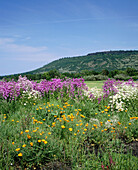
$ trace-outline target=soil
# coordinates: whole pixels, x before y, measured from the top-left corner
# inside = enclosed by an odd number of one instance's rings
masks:
[[[128,152],[132,152],[132,154],[133,156],[138,157],[138,141],[132,141],[131,143],[127,144],[125,144],[124,153],[127,154]]]

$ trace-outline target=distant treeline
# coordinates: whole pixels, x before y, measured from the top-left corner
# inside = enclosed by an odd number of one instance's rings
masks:
[[[81,72],[75,73],[68,73],[70,72],[61,73],[58,71],[54,69],[47,72],[35,74],[26,74],[26,73],[3,76],[0,76],[0,79],[4,79],[8,81],[12,80],[13,78],[16,82],[18,79],[19,75],[26,76],[28,79],[33,80],[38,80],[45,79],[49,80],[53,78],[60,78],[62,79],[67,77],[68,78],[79,78],[81,77],[88,81],[98,80],[102,80],[110,78],[118,79],[122,80],[126,80],[130,79],[131,76],[133,80],[138,80],[138,70],[137,70],[133,68],[128,68],[125,70],[117,70],[109,71],[106,69],[99,72],[92,70],[82,70]]]

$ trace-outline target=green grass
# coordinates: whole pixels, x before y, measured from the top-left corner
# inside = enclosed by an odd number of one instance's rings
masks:
[[[103,89],[102,88],[104,81],[85,81],[86,85],[90,88],[94,88],[95,87],[99,89]]]
[[[102,166],[106,170],[107,166],[113,170],[118,170],[130,169],[137,170],[137,166],[138,158],[135,153],[136,148],[137,134],[138,130],[136,125],[137,123],[137,109],[131,105],[128,106],[128,110],[117,112],[108,106],[108,100],[101,101],[99,105],[97,100],[91,101],[84,95],[82,100],[76,98],[73,100],[67,96],[58,99],[51,96],[49,103],[47,98],[38,99],[34,102],[25,97],[25,101],[29,102],[25,105],[18,101],[20,100],[9,102],[0,99],[0,169],[60,169],[64,169],[83,170],[87,169],[102,170]],[[94,87],[101,88],[103,84],[103,81],[86,81],[86,83],[90,88]],[[135,107],[137,104],[137,100],[132,99]]]
[[[95,169],[100,170],[102,164],[106,167],[107,165],[113,169],[125,169],[133,167],[134,170],[138,169],[136,163],[138,159],[131,154],[131,150],[125,150],[128,154],[124,154],[124,148],[127,142],[132,143],[132,138],[136,138],[136,119],[130,120],[129,113],[125,111],[118,115],[118,121],[122,123],[119,125],[116,121],[115,125],[108,128],[105,125],[108,120],[114,120],[114,115],[119,114],[115,112],[113,114],[109,106],[108,113],[105,110],[107,103],[103,103],[102,105],[98,105],[97,103],[85,100],[78,102],[69,101],[65,103],[61,101],[53,100],[46,102],[43,100],[39,100],[34,104],[26,106],[22,105],[18,106],[15,111],[5,114],[0,114],[0,125],[1,129],[0,134],[0,144],[1,148],[0,153],[0,168],[12,168],[11,163],[13,164],[13,168],[32,168],[52,166],[59,163],[72,168],[73,169]],[[110,163],[110,157],[112,158],[115,163]],[[17,155],[20,153],[24,154],[21,158]],[[44,140],[44,142],[39,143],[38,140]],[[29,146],[31,141],[34,146]],[[32,138],[27,138],[28,134]],[[15,150],[20,147],[20,151]],[[19,105],[18,101],[14,104]],[[65,128],[61,128],[64,124]],[[43,144],[46,140],[47,144]],[[26,147],[22,147],[25,143]],[[129,125],[130,121],[132,125]],[[26,132],[27,129],[30,132]]]

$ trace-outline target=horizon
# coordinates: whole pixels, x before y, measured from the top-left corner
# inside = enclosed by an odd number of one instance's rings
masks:
[[[40,0],[39,2],[36,0],[23,1],[13,0],[14,1],[9,0],[0,2],[0,59],[1,63],[0,72],[0,76],[24,73],[42,67],[51,62],[62,58],[80,56],[98,52],[109,51],[131,51],[138,50],[138,1],[136,0],[121,1],[117,0],[111,2],[108,0],[103,1],[99,0],[96,1],[92,0],[59,0],[55,2],[48,0]]]
[[[134,51],[138,52],[138,50],[123,50],[119,49],[121,50],[113,50],[103,51],[99,51],[91,53],[83,54],[85,55],[71,56],[67,56],[60,58],[59,58],[48,63],[44,65],[39,67],[40,68],[35,68],[34,70],[30,70],[25,72],[12,74],[6,75],[0,75],[0,77],[7,76],[15,75],[29,73],[27,72],[32,72],[33,71],[41,68],[44,67],[44,66],[49,64],[53,62],[61,59],[70,58],[78,57],[91,55],[92,54],[102,53],[107,52],[107,53],[110,52],[127,52]]]

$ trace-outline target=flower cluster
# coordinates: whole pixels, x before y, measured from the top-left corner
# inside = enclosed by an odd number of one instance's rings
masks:
[[[93,99],[97,99],[101,97],[102,91],[101,89],[96,88],[92,88],[88,91],[85,91],[85,95],[89,97],[89,98],[93,100]]]
[[[127,110],[127,108],[131,103],[132,105],[132,100],[136,100],[138,95],[138,84],[137,84],[133,82],[133,85],[132,83],[124,82],[120,85],[116,86],[115,86],[118,91],[115,95],[109,97],[110,99],[110,104],[112,108],[114,108],[119,111]]]
[[[36,97],[42,95],[43,97],[46,93],[46,95],[51,95],[60,94],[60,97],[64,97],[64,95],[69,95],[67,96],[73,98],[77,97],[81,97],[83,94],[83,90],[87,90],[87,87],[85,83],[84,84],[84,79],[81,78],[79,79],[76,78],[63,80],[61,79],[52,79],[51,81],[43,80],[39,83],[32,81],[29,80],[25,77],[18,76],[20,77],[16,83],[13,79],[11,82],[3,81],[0,82],[0,97],[1,97],[8,100],[15,100],[15,98],[19,97],[23,97],[26,93],[30,99],[31,97],[32,99],[32,95]]]
[[[52,79],[51,81],[43,80],[41,82],[37,84],[36,89],[37,90],[43,94],[41,95],[52,93],[50,94],[54,94],[54,92],[60,92],[62,98],[65,94],[67,94],[72,98],[82,96],[83,92],[83,90],[87,90],[87,87],[85,83],[84,84],[84,79],[80,78],[80,79],[75,78],[71,79],[70,78],[65,80],[59,79]]]
[[[19,96],[20,94],[20,88],[19,84],[12,80],[11,82],[4,81],[0,81],[0,97],[6,99],[13,100]]]
[[[100,89],[93,88],[88,91],[85,92],[85,96],[86,95],[92,100],[98,100],[98,103],[100,103],[103,98],[104,101],[104,99],[109,97],[110,101],[110,104],[113,109],[114,106],[117,110],[122,111],[125,109],[126,109],[126,104],[130,105],[130,100],[136,99],[138,94],[138,83],[136,83],[131,79],[125,82],[123,81],[117,81],[113,79],[113,80],[108,79],[108,80],[104,82],[103,89],[103,91],[99,90]]]

